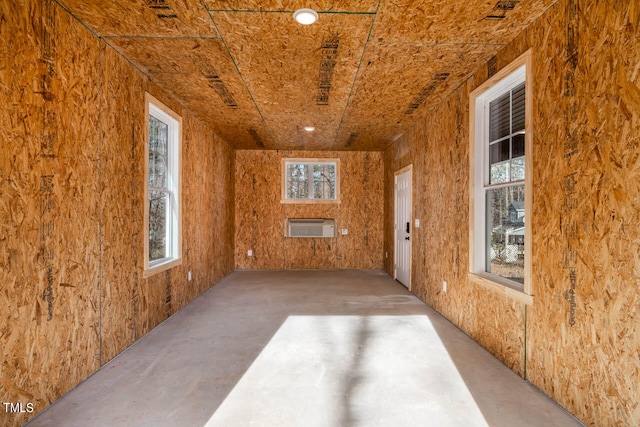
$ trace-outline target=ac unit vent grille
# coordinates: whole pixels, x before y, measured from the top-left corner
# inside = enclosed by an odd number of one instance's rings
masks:
[[[335,220],[331,219],[289,219],[288,224],[288,237],[306,238],[327,238],[334,237]]]

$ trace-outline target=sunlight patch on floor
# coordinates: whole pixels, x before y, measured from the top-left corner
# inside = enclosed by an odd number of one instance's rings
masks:
[[[412,315],[408,316],[289,316],[264,349],[207,423],[206,427],[237,425],[320,426],[417,426],[434,425],[487,426],[486,422],[427,316]]]

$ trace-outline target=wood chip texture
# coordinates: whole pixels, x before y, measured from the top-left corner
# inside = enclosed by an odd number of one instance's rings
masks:
[[[54,2],[47,0],[0,2],[0,76],[0,212],[0,401],[33,405],[34,412],[8,413],[0,410],[0,426],[22,425],[233,269],[233,156],[230,146],[215,135],[211,128],[185,109],[105,43],[92,34]],[[172,271],[143,279],[144,103],[145,89],[183,116],[183,264]],[[192,271],[193,281],[187,282],[187,271]]]
[[[235,260],[237,269],[382,269],[383,225],[383,168],[382,153],[358,152],[262,151],[248,150],[237,150],[235,164],[236,204],[235,208],[236,220]],[[301,204],[281,203],[282,158],[337,158],[340,162],[340,203],[323,203]],[[285,235],[287,221],[291,218],[313,218],[336,219],[336,236],[332,238],[292,238]],[[347,236],[340,233],[344,227],[348,230]],[[253,256],[246,255],[251,248]]]
[[[435,107],[415,126],[385,151],[385,250],[393,253],[393,172],[413,164],[414,217],[421,219],[413,243],[412,290],[514,370],[589,425],[640,425],[640,323],[637,318],[640,311],[640,189],[637,178],[640,166],[640,3],[632,1],[606,3],[567,0],[558,2],[504,48],[486,65],[476,69],[473,76]],[[467,275],[469,260],[469,196],[468,191],[469,93],[487,79],[489,68],[501,69],[531,47],[533,51],[533,159],[528,173],[533,173],[533,211],[526,217],[533,222],[532,285],[534,304],[529,307],[468,281]],[[384,265],[392,273],[392,256]],[[442,280],[449,282],[446,294],[442,290]]]

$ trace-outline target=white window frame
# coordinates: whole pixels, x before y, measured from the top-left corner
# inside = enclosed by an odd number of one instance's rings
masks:
[[[532,153],[532,119],[533,115],[532,104],[532,52],[529,50],[474,90],[470,95],[470,225],[469,233],[470,243],[470,255],[469,278],[471,282],[494,289],[529,305],[533,304],[531,277],[532,239]],[[525,179],[525,224],[524,285],[520,283],[486,272],[486,199],[485,194],[488,189],[489,178],[488,161],[489,149],[488,108],[490,101],[525,82]]]
[[[282,182],[281,203],[340,203],[340,160],[336,158],[284,158],[282,161]],[[287,176],[287,166],[290,164],[305,164],[310,166],[311,169],[315,165],[323,165],[330,164],[335,166],[335,198],[331,199],[314,199],[312,190],[313,182],[311,178],[309,181],[309,190],[308,192],[309,198],[305,199],[293,199],[287,198],[287,187],[288,183]]]
[[[143,277],[148,277],[182,264],[181,201],[181,161],[182,129],[182,118],[168,107],[151,95],[146,92],[145,97],[145,161],[144,186],[145,190],[144,213],[144,266]],[[168,257],[149,262],[149,238],[149,209],[150,199],[149,172],[149,129],[150,115],[168,125],[168,173],[169,177],[167,190],[170,194],[169,218],[170,223],[167,229],[167,245]]]

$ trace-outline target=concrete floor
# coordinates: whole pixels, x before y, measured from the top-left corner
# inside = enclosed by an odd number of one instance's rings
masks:
[[[240,272],[232,273],[105,366],[34,419],[28,426],[277,426],[338,426],[342,427],[361,426],[572,426],[581,425],[541,392],[523,380],[382,271],[310,271]]]

